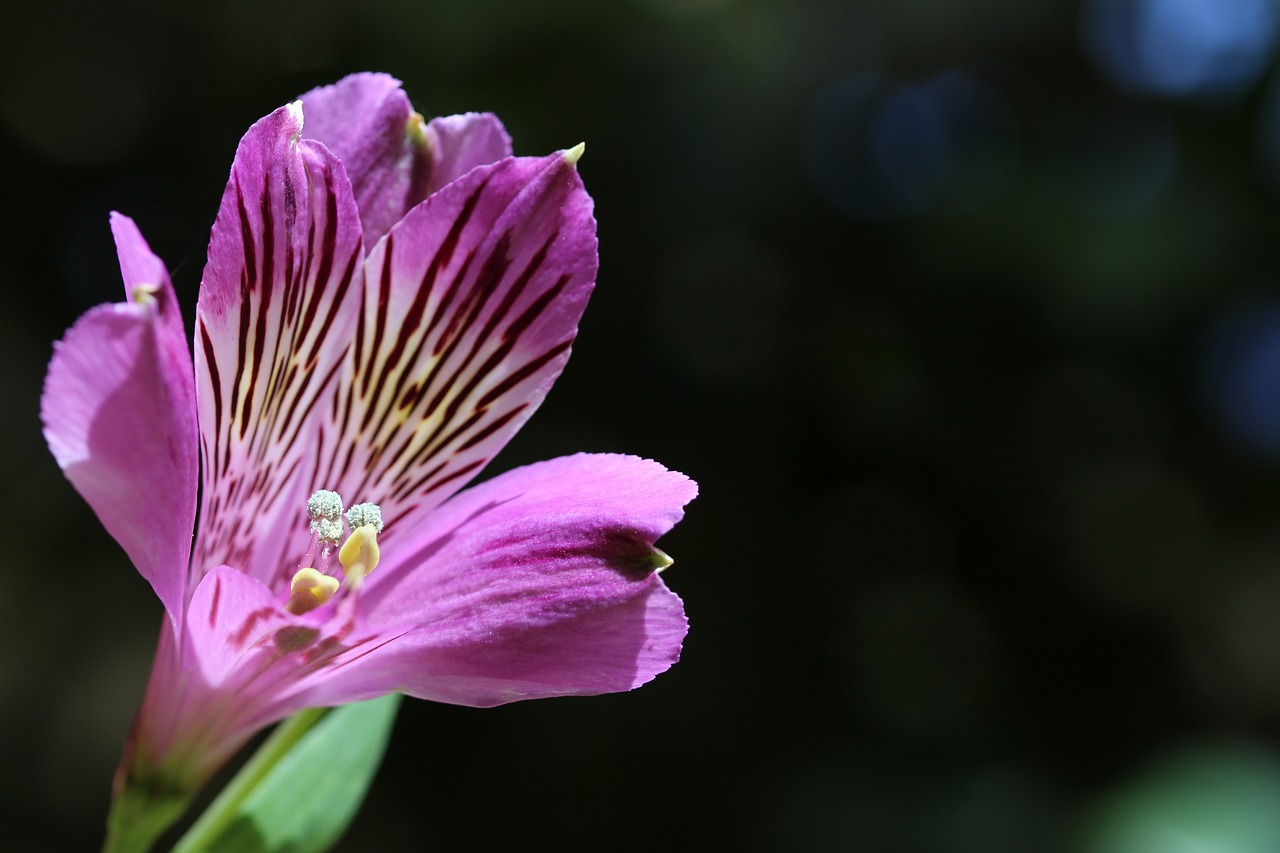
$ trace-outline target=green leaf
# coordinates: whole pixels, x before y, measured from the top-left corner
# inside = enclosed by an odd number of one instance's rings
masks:
[[[371,701],[353,704],[329,711],[319,708],[301,712],[280,725],[174,848],[175,853],[321,853],[335,843],[354,817],[381,762],[400,698],[397,693]]]

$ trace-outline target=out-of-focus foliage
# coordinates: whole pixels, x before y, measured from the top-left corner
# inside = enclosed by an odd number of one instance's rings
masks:
[[[1274,830],[1275,751],[1280,745],[1280,97],[1272,0],[845,0],[664,0],[438,3],[397,0],[184,4],[51,2],[8,15],[0,32],[0,150],[8,167],[6,227],[0,231],[0,353],[8,380],[1,461],[11,529],[6,594],[0,597],[0,731],[4,732],[6,835],[18,847],[88,849],[99,837],[111,772],[142,686],[161,610],[44,453],[34,412],[49,343],[87,306],[119,297],[105,214],[114,207],[136,218],[192,306],[210,224],[238,137],[251,121],[308,88],[362,68],[396,73],[424,113],[495,110],[527,155],[588,141],[581,169],[600,216],[602,275],[566,375],[496,468],[582,449],[647,454],[700,480],[703,494],[663,547],[677,559],[666,579],[685,597],[693,623],[683,662],[637,694],[477,711],[405,702],[384,771],[345,843],[353,850],[544,848],[929,851],[1130,851],[1178,832],[1225,853],[1249,853]]]

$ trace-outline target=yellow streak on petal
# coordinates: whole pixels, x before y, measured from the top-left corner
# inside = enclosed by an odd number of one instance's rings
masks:
[[[321,606],[333,598],[339,587],[339,581],[335,578],[325,575],[314,568],[304,567],[295,574],[290,585],[290,599],[286,606],[287,611],[296,614],[302,614]]]
[[[570,149],[564,150],[563,155],[568,164],[576,166],[585,149],[585,142],[580,142],[579,144]]]

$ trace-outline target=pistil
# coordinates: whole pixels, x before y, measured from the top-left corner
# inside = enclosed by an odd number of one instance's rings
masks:
[[[304,567],[295,574],[290,585],[290,597],[285,606],[288,611],[296,615],[308,612],[326,603],[332,598],[339,588],[339,581],[335,578],[321,573],[314,568]]]

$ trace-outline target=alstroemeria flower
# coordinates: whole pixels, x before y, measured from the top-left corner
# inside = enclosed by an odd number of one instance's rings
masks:
[[[123,783],[181,795],[197,788],[258,729],[305,707],[347,703],[393,692],[479,707],[538,697],[623,691],[646,682],[676,661],[687,626],[682,606],[656,574],[670,562],[653,542],[677,522],[696,485],[652,461],[621,455],[576,455],[516,469],[459,493],[535,410],[564,365],[597,271],[593,208],[575,167],[580,148],[535,158],[511,157],[509,138],[495,117],[478,113],[423,122],[392,78],[365,73],[314,91],[258,121],[241,140],[215,223],[199,294],[192,355],[167,271],[128,217],[111,217],[128,301],[92,309],[57,344],[41,408],[49,447],[68,477],[155,590],[167,614],[150,680],[121,770]],[[358,504],[343,522],[338,501]]]

